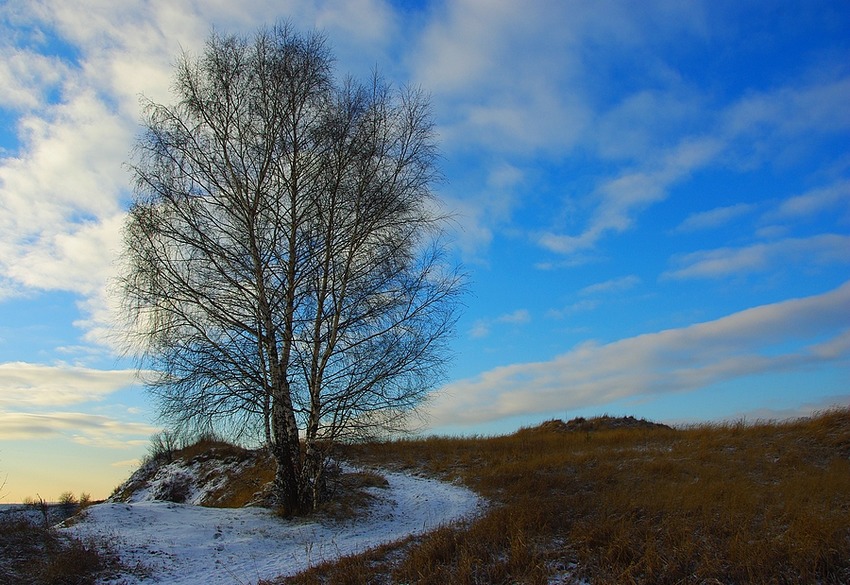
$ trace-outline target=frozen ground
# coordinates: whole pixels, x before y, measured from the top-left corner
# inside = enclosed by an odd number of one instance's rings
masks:
[[[140,565],[147,568],[147,575],[122,575],[114,581],[130,585],[153,583],[221,585],[241,585],[256,584],[258,580],[296,573],[321,562],[389,542],[476,514],[484,504],[478,496],[465,488],[429,479],[382,471],[389,484],[387,488],[369,488],[378,499],[369,516],[344,523],[291,521],[281,520],[268,510],[259,508],[221,509],[154,501],[127,503],[105,503],[89,507],[83,520],[64,530],[79,536],[104,537],[113,545],[127,566]]]

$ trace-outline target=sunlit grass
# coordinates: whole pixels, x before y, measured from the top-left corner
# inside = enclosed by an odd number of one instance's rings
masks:
[[[703,425],[678,430],[644,428],[571,432],[528,429],[510,436],[493,438],[408,440],[346,447],[345,455],[363,464],[421,471],[448,480],[459,480],[495,503],[486,514],[469,524],[445,527],[421,538],[316,568],[286,583],[546,583],[558,573],[562,582],[581,579],[594,583],[850,583],[850,409],[829,411],[811,419],[782,423],[743,423]]]

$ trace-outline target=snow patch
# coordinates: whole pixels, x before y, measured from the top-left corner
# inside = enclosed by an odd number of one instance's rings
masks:
[[[209,508],[193,505],[149,500],[156,488],[156,482],[134,494],[131,502],[109,502],[89,507],[80,521],[62,530],[79,537],[105,538],[112,544],[127,566],[140,565],[149,569],[146,576],[122,575],[109,582],[131,585],[150,583],[229,585],[255,583],[259,580],[294,574],[320,563],[431,530],[445,524],[473,517],[483,509],[484,501],[475,493],[463,487],[434,480],[381,470],[388,483],[387,488],[368,488],[376,498],[368,516],[347,522],[285,520],[263,508]],[[202,501],[201,491],[195,490],[188,501]],[[170,476],[163,473],[161,481]]]
[[[186,493],[183,501],[188,504],[201,505],[209,494],[222,487],[226,482],[228,477],[225,471],[229,466],[225,463],[220,461],[211,466],[209,461],[196,461],[188,465],[180,459],[159,467],[151,478],[141,487],[133,492],[127,499],[127,503],[136,503],[170,499],[166,495],[175,483],[186,483]]]

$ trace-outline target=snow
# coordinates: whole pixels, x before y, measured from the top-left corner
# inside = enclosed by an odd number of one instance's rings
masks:
[[[129,585],[153,583],[224,585],[245,585],[265,579],[294,574],[316,564],[436,528],[441,525],[472,517],[480,511],[484,504],[480,497],[466,488],[430,479],[381,470],[389,485],[384,488],[368,488],[377,499],[367,516],[346,522],[285,520],[262,508],[221,509],[157,501],[109,502],[88,507],[81,521],[63,530],[76,536],[106,539],[116,550],[127,567],[139,565],[147,569],[144,575],[124,574],[114,580]]]
[[[167,484],[176,481],[186,481],[188,488],[188,492],[186,496],[186,504],[201,505],[210,493],[220,488],[228,479],[228,473],[238,473],[239,469],[250,464],[250,460],[232,462],[226,461],[194,461],[188,464],[181,459],[167,464],[155,466],[153,475],[145,481],[143,485],[132,493],[126,501],[133,503],[157,500],[157,496],[167,490]],[[138,473],[143,477],[151,472],[143,466]]]

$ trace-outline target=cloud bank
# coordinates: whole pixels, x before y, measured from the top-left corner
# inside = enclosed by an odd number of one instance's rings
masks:
[[[118,390],[138,383],[136,370],[103,370],[65,365],[52,366],[20,362],[0,363],[0,388],[4,389],[0,397],[0,409],[11,409],[23,407],[49,407],[64,406],[101,400]]]
[[[159,429],[146,423],[124,420],[103,414],[67,411],[67,407],[84,407],[91,412],[93,405],[104,401],[117,391],[139,384],[136,370],[102,370],[62,364],[48,365],[18,362],[0,364],[0,422],[0,441],[9,441],[66,437],[76,443],[111,448],[121,448],[146,442],[148,437]]]
[[[495,368],[477,376],[448,384],[435,394],[428,407],[431,427],[471,425],[517,415],[528,415],[605,404],[625,398],[695,390],[750,375],[781,372],[810,365],[847,361],[850,357],[850,281],[824,294],[755,307],[716,320],[638,336],[602,345],[590,341],[548,361],[524,363]]]

